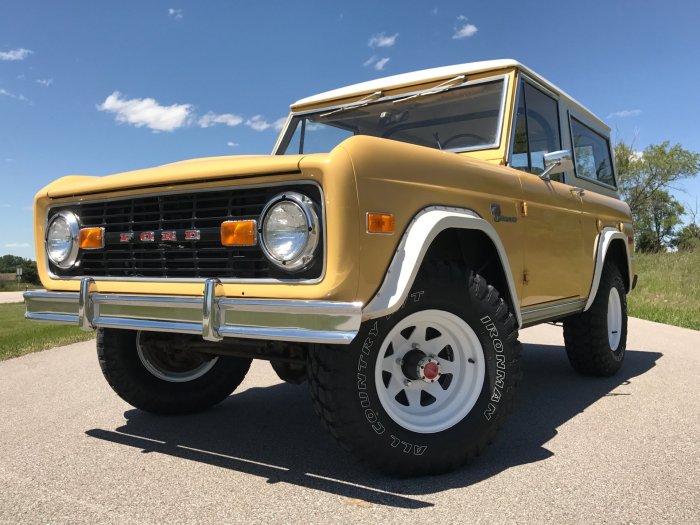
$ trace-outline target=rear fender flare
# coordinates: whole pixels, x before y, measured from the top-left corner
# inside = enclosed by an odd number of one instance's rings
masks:
[[[603,267],[605,263],[608,250],[612,242],[617,239],[621,239],[625,247],[627,263],[628,267],[626,283],[627,290],[631,290],[631,285],[632,271],[627,235],[614,228],[605,228],[600,233],[597,240],[596,257],[593,278],[589,294],[584,310],[587,311],[592,305],[595,299],[600,283]]]

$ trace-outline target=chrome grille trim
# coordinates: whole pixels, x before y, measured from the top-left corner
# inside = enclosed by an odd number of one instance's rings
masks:
[[[135,221],[112,221],[107,226],[108,249],[81,253],[79,266],[68,272],[59,270],[46,258],[46,265],[50,278],[58,280],[79,280],[85,275],[100,281],[158,282],[186,283],[203,282],[209,278],[219,278],[222,284],[237,283],[292,283],[313,284],[321,281],[325,275],[326,259],[325,213],[324,196],[321,188],[315,181],[289,181],[282,183],[157,192],[130,197],[72,201],[56,204],[46,209],[46,222],[54,214],[63,209],[77,210],[82,226],[100,226],[105,224],[104,216],[127,206],[134,207],[132,202],[137,200],[149,207],[158,202],[158,217],[148,209],[135,211]],[[289,189],[307,194],[317,204],[321,217],[322,238],[317,256],[320,262],[308,270],[295,274],[287,274],[275,268],[265,257],[259,245],[241,248],[225,247],[213,240],[212,233],[223,221],[258,217],[268,200],[280,191]],[[166,217],[162,228],[147,230],[148,226],[161,226],[161,203],[163,199],[194,198],[206,201],[221,201],[224,191],[229,202],[237,200],[227,214],[208,213],[203,217],[196,217],[197,222],[191,223],[193,217]],[[163,242],[154,242],[151,246],[137,241],[121,247],[115,242],[117,231],[135,231],[182,230],[186,228],[172,228],[178,220],[182,226],[201,226],[203,242],[186,241],[168,242],[168,245],[192,245],[184,248],[170,248]],[[139,264],[129,267],[131,275],[114,275],[114,265],[131,263],[134,256],[140,257]],[[98,207],[103,204],[101,221],[96,225],[96,211],[91,207]],[[244,202],[251,195],[259,197],[255,203]],[[95,271],[107,266],[108,272]],[[129,225],[132,229],[116,230]],[[83,212],[86,208],[90,212],[83,217]],[[91,261],[90,267],[83,261]],[[189,220],[187,225],[181,222]]]

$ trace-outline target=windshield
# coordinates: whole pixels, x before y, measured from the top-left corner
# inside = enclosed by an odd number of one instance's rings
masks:
[[[276,154],[327,153],[345,139],[355,135],[369,135],[443,150],[458,151],[493,148],[498,146],[504,99],[505,78],[472,82],[462,86],[372,101],[359,101],[354,104],[334,109],[327,109],[293,117]]]

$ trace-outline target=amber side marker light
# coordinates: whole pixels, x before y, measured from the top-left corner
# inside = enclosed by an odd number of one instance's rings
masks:
[[[226,221],[221,224],[221,244],[225,246],[251,246],[256,244],[257,240],[256,220],[241,220],[239,221]]]
[[[367,232],[371,233],[390,234],[394,233],[395,225],[394,214],[374,213],[367,213]]]
[[[80,228],[79,235],[79,249],[91,250],[104,248],[105,242],[104,228],[99,227]]]

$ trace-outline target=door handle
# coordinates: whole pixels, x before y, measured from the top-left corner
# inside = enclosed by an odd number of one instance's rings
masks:
[[[578,197],[580,198],[584,196],[585,194],[585,190],[582,188],[575,187],[570,189],[570,191]]]

